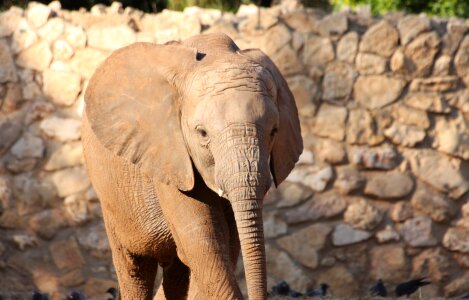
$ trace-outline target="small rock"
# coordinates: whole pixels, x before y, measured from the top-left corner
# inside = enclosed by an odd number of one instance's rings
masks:
[[[328,283],[330,286],[330,290],[334,292],[334,297],[341,298],[345,298],[350,297],[350,295],[359,295],[359,286],[355,279],[356,277],[348,270],[343,266],[337,265],[325,271],[322,271],[317,282]]]
[[[348,148],[348,158],[351,163],[361,168],[390,170],[396,167],[398,163],[398,155],[394,147],[387,145],[383,145],[385,146],[376,147],[352,146]]]
[[[445,297],[450,298],[465,294],[469,291],[468,287],[469,285],[469,271],[465,271],[460,277],[458,277],[445,286],[444,290],[445,292]]]
[[[163,12],[155,15],[145,14],[140,23],[139,26],[142,31],[150,31],[155,33],[156,41],[159,45],[171,40],[184,40],[201,32],[201,24],[199,20],[196,16],[189,16],[181,12],[167,10],[163,10]],[[251,16],[239,24],[238,27],[240,31],[244,31],[252,29],[255,29],[257,24],[255,16]],[[264,15],[262,22],[265,27],[263,28],[268,28],[276,24],[277,18],[269,15]]]
[[[443,245],[447,248],[452,251],[456,251],[464,253],[469,253],[469,230],[464,228],[456,227],[450,227],[446,232],[443,238]]]
[[[288,283],[292,289],[299,290],[304,290],[312,284],[311,280],[305,273],[302,269],[298,267],[292,259],[284,252],[276,249],[270,246],[266,245],[266,258],[267,272],[273,276],[280,278],[288,278]]]
[[[199,20],[202,25],[207,26],[211,26],[215,24],[218,20],[222,18],[223,14],[224,13],[220,10],[216,9],[205,9],[195,6],[191,6],[189,7],[185,7],[183,11],[184,14],[187,15],[192,16],[196,16]]]
[[[420,35],[406,46],[404,52],[410,63],[409,73],[413,76],[423,77],[429,74],[433,65],[434,60],[435,56],[439,50],[440,40],[439,35],[435,32],[428,32]]]
[[[12,82],[16,82],[18,80],[17,76],[16,69],[12,54],[8,45],[3,39],[0,39],[0,83]]]
[[[449,18],[446,28],[446,33],[443,38],[443,46],[442,53],[446,55],[454,56],[454,55],[460,46],[463,39],[469,27],[465,24],[464,20],[459,19],[455,18]]]
[[[457,253],[453,253],[453,257],[460,266],[464,268],[469,268],[469,254]]]
[[[48,6],[38,2],[32,2],[28,5],[28,9],[26,11],[26,16],[28,20],[32,24],[37,28],[40,27],[45,24],[51,15],[52,11]]]
[[[361,108],[354,109],[350,109],[346,129],[346,139],[349,144],[371,145],[375,145],[379,144],[384,141],[384,135],[380,132],[377,120],[375,120],[371,113],[367,109]]]
[[[28,111],[25,118],[25,124],[30,124],[36,121],[41,120],[48,116],[53,112],[54,112],[55,108],[53,104],[47,101],[42,100],[38,100],[33,102]]]
[[[328,225],[320,224],[314,224],[309,226],[277,240],[277,244],[285,250],[297,261],[303,265],[313,269],[317,268],[318,264],[318,255],[317,251],[322,249],[325,244],[327,236],[332,230]]]
[[[343,167],[337,168],[337,178],[334,183],[334,187],[343,195],[347,195],[360,189],[364,187],[366,182],[366,178],[360,171],[356,169],[352,166],[347,166]]]
[[[417,109],[404,105],[399,104],[394,106],[393,107],[392,114],[395,120],[401,124],[410,125],[416,126],[420,128],[426,129],[430,127],[430,121],[427,114],[424,110]]]
[[[13,34],[11,46],[11,50],[16,54],[30,47],[38,41],[38,37],[35,31],[31,26],[25,19],[21,19],[18,24]]]
[[[415,92],[432,93],[436,92],[439,93],[444,92],[448,92],[457,89],[459,82],[459,78],[456,76],[443,76],[439,77],[421,78],[416,78],[411,81],[409,89],[410,92]]]
[[[26,133],[14,144],[10,151],[16,158],[20,159],[33,158],[37,158],[39,159],[43,157],[45,148],[44,141],[39,137],[30,133]]]
[[[386,57],[390,57],[394,52],[398,45],[399,35],[396,29],[387,21],[384,20],[369,28],[362,37],[360,45],[360,51],[372,53]]]
[[[0,108],[0,113],[2,113],[6,115],[12,113],[17,110],[20,106],[23,99],[21,87],[22,86],[18,83],[7,83],[6,86],[6,92],[3,97],[2,104]]]
[[[260,49],[269,56],[274,54],[278,52],[282,48],[290,44],[292,37],[290,30],[282,23],[279,23],[274,26],[268,29],[263,35],[261,40]]]
[[[56,104],[65,106],[69,106],[73,104],[76,100],[78,95],[81,90],[81,79],[79,75],[74,73],[53,71],[51,70],[47,70],[43,73],[44,87],[44,91],[47,96]]]
[[[88,177],[83,167],[73,167],[54,172],[51,177],[51,179],[57,190],[59,196],[64,197],[86,190],[90,185]]]
[[[432,231],[432,221],[429,217],[423,216],[418,216],[420,217],[415,217],[406,221],[401,225],[399,227],[400,234],[402,235],[404,240],[412,247],[424,247],[435,246],[438,242],[435,238]]]
[[[77,120],[68,118],[62,118],[51,116],[41,121],[40,126],[41,130],[48,136],[52,138],[56,139],[60,141],[69,141],[76,140],[80,138],[80,134],[81,122]]]
[[[333,177],[333,172],[332,168],[328,165],[322,166],[315,165],[311,166],[301,166],[294,169],[287,178],[286,181],[293,182],[301,183],[306,186],[309,187],[315,191],[323,191],[326,187],[328,183]]]
[[[336,12],[326,16],[318,22],[316,29],[318,33],[324,36],[332,37],[336,36],[340,36],[347,31],[348,28],[347,13],[341,12]]]
[[[446,113],[450,112],[450,109],[446,103],[439,94],[435,93],[414,93],[408,95],[404,100],[405,105],[415,108],[415,109],[419,109],[431,112],[442,113]]]
[[[462,216],[465,218],[469,218],[469,202],[466,202],[461,208]]]
[[[40,38],[50,43],[54,42],[56,40],[63,34],[65,27],[65,23],[63,19],[59,18],[52,18],[43,26],[38,30],[38,35],[39,33]]]
[[[90,48],[86,48],[84,49],[78,49],[72,59],[70,63],[73,71],[79,74],[86,79],[90,79],[97,67],[106,59],[107,55],[106,53],[99,50],[94,49]]]
[[[285,182],[279,186],[278,191],[280,195],[280,200],[276,206],[280,208],[294,206],[308,199],[313,195],[313,191],[299,183],[295,183]]]
[[[67,213],[69,217],[73,222],[77,224],[81,224],[88,220],[87,201],[84,195],[80,194],[72,194],[74,195],[67,196],[64,200],[64,208]]]
[[[320,262],[320,265],[326,267],[331,267],[336,263],[336,259],[333,257],[327,257],[323,258]]]
[[[52,171],[62,169],[68,167],[78,166],[83,163],[83,151],[82,147],[81,142],[74,142],[68,143],[63,145],[54,152],[52,154],[50,158],[44,166],[45,171]]]
[[[381,278],[384,282],[389,283],[398,283],[402,281],[402,278],[407,278],[407,265],[406,256],[402,245],[396,244],[389,244],[387,245],[379,245],[374,247],[371,251],[371,274],[372,278]]]
[[[382,215],[378,209],[377,209],[367,201],[360,198],[353,201],[347,208],[344,214],[344,221],[349,224],[353,226],[355,229],[372,230],[380,223],[382,219]]]
[[[306,149],[303,149],[303,151],[300,156],[297,162],[297,165],[304,165],[313,164],[314,162],[314,153]]]
[[[88,40],[88,46],[98,49],[105,50],[115,50],[122,47],[132,44],[136,41],[136,37],[135,33],[129,26],[125,25],[119,25],[115,26],[109,27],[94,26],[87,30]]]
[[[73,48],[67,41],[63,39],[59,39],[54,42],[52,47],[53,55],[54,59],[60,61],[65,61],[69,59],[73,56],[74,52]]]
[[[276,213],[265,213],[263,214],[264,226],[264,234],[267,239],[276,237],[284,234],[287,233],[288,226],[281,218],[276,215]],[[86,205],[85,208],[86,210]]]
[[[344,211],[346,207],[346,203],[345,199],[341,196],[333,192],[326,192],[319,194],[315,194],[312,199],[306,202],[295,209],[291,209],[285,213],[286,221],[290,224],[299,223],[307,221],[314,221],[318,220],[322,218],[330,218],[336,216],[340,214]]]
[[[84,249],[88,251],[94,256],[100,258],[109,257],[110,253],[110,247],[105,230],[103,223],[97,223],[97,224],[79,228],[77,231],[77,236],[78,242]]]
[[[387,225],[383,230],[378,231],[375,235],[376,238],[379,243],[385,243],[394,241],[398,241],[400,240],[400,236],[398,232],[394,230],[394,229],[391,225]]]
[[[34,100],[43,97],[42,92],[40,88],[37,83],[33,82],[26,82],[22,87],[22,94],[24,99],[27,100]]]
[[[346,154],[343,143],[337,142],[333,140],[329,139],[315,138],[314,149],[319,161],[320,161],[332,164],[340,164],[344,162],[346,158]]]
[[[408,75],[410,69],[412,68],[410,60],[405,56],[403,49],[399,48],[394,53],[391,57],[390,64],[390,70],[395,73],[397,74],[404,75]]]
[[[331,42],[329,38],[316,36],[312,36],[307,40],[305,42],[303,53],[303,61],[306,65],[311,66],[325,66],[329,63],[334,60],[335,56],[334,49]]]
[[[400,95],[405,85],[403,80],[382,75],[369,75],[367,76],[359,76],[355,83],[354,90],[354,97],[357,102],[360,103],[369,109],[376,109],[381,108],[395,101]]]
[[[48,43],[44,41],[41,41],[30,47],[22,51],[18,56],[16,62],[20,67],[32,69],[38,71],[45,71],[51,63],[53,56]]]
[[[20,135],[22,130],[23,120],[24,115],[20,112],[15,112],[17,113],[12,113],[8,115],[4,115],[0,116],[0,154],[3,154],[17,139]]]
[[[454,164],[444,155],[432,150],[422,150],[410,155],[409,160],[413,173],[421,180],[432,186],[443,193],[447,193],[451,198],[458,199],[469,190],[469,183],[462,175],[461,167]]]
[[[320,107],[318,112],[315,118],[311,129],[313,133],[319,136],[324,137],[330,138],[338,141],[342,141],[345,136],[345,123],[347,116],[347,109],[344,107],[335,106],[323,103]]]
[[[308,13],[303,10],[298,10],[293,12],[292,12],[282,16],[282,20],[291,28],[296,32],[304,33],[310,33],[313,29],[317,27],[318,20],[312,15]]]
[[[401,38],[401,44],[404,45],[408,44],[411,40],[418,36],[421,32],[429,31],[431,27],[430,25],[430,21],[427,16],[417,15],[408,15],[398,21],[397,27]]]
[[[13,6],[7,10],[0,13],[0,37],[6,37],[11,36],[20,23],[22,16],[23,11],[20,8]]]
[[[463,116],[459,113],[451,118],[439,117],[436,118],[435,131],[435,139],[432,146],[439,150],[441,152],[447,153],[461,158],[465,160],[469,159],[469,127]]]
[[[378,75],[384,73],[386,70],[386,63],[387,63],[386,59],[378,55],[366,53],[359,53],[356,58],[356,63],[357,69],[361,75],[369,75],[373,74]]]
[[[412,273],[414,277],[430,277],[431,281],[436,282],[441,282],[446,280],[450,274],[450,270],[451,266],[449,259],[440,247],[435,249],[429,249],[424,251],[418,255],[413,259],[412,269]]]
[[[7,169],[12,173],[16,174],[21,173],[32,171],[36,166],[38,161],[38,159],[32,158],[27,158],[19,159],[14,156],[8,156],[5,162],[6,169]]]
[[[92,278],[87,279],[84,289],[84,294],[85,294],[89,297],[95,299],[100,295],[102,296],[106,290],[110,287],[118,287],[117,280],[113,280],[98,278],[90,277]],[[108,296],[110,295],[106,294],[108,298]]]
[[[442,55],[436,59],[432,75],[435,76],[446,76],[450,75],[450,70],[452,66],[452,57],[448,55]]]
[[[66,269],[76,269],[81,267],[86,263],[77,244],[76,240],[72,238],[67,240],[54,241],[49,247],[50,252],[53,260],[56,266],[61,270]]]
[[[343,246],[358,243],[368,239],[373,235],[371,233],[363,230],[355,229],[351,226],[347,224],[340,224],[336,226],[332,235],[332,242],[334,246]]]
[[[355,62],[355,58],[357,53],[358,47],[359,36],[358,35],[355,31],[351,31],[344,35],[339,41],[337,47],[337,56],[338,60],[346,62],[352,64]]]
[[[384,135],[388,138],[395,144],[404,146],[409,147],[413,147],[424,140],[426,136],[425,130],[416,126],[403,124],[399,122],[393,122],[392,126],[384,130]]]
[[[465,78],[469,73],[468,68],[469,70],[469,36],[467,35],[466,35],[461,43],[459,47],[459,49],[454,59],[454,65],[457,73],[460,77]],[[466,79],[466,86],[467,84],[468,83]]]
[[[350,64],[339,62],[334,62],[327,65],[322,83],[322,99],[334,102],[339,101],[346,101],[350,96],[357,73]]]
[[[76,49],[83,48],[86,46],[87,41],[87,37],[85,32],[82,27],[71,25],[72,24],[67,24],[66,28],[65,26],[65,31],[64,36],[66,40],[70,45]]]
[[[33,247],[37,245],[37,240],[34,236],[27,234],[16,234],[12,236],[13,241],[21,251],[25,250],[28,247]]]
[[[279,49],[278,52],[270,56],[272,60],[279,69],[282,75],[286,76],[298,74],[302,72],[304,68],[302,62],[298,56],[296,51],[288,44]],[[295,99],[296,101],[296,96]]]
[[[419,188],[414,194],[412,198],[411,203],[415,210],[419,210],[423,212],[437,222],[445,222],[451,220],[457,210],[453,203],[448,200],[445,196],[431,191],[430,189],[424,188]]]
[[[291,77],[287,79],[288,85],[294,97],[298,110],[299,114],[304,117],[314,117],[316,110],[318,99],[318,85],[314,83],[311,79],[303,75],[296,75],[298,76]]]
[[[59,283],[64,286],[67,287],[75,287],[81,285],[86,282],[82,271],[82,270],[77,269],[69,272],[59,278]]]
[[[410,202],[405,201],[401,201],[394,204],[394,205],[390,212],[390,218],[395,222],[402,222],[407,220],[413,217],[413,211]]]
[[[393,199],[405,197],[407,195],[413,190],[414,183],[411,177],[407,174],[396,171],[392,171],[388,172],[384,172],[376,174],[373,176],[369,176],[365,187],[364,192],[367,195],[375,197],[382,199]]]
[[[57,209],[47,209],[36,214],[29,219],[29,227],[37,233],[41,237],[47,240],[52,239],[58,232],[61,228],[65,227],[67,223],[61,210]]]

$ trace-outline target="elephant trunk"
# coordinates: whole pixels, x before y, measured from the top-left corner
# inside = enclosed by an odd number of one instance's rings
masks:
[[[233,209],[239,236],[245,271],[249,299],[266,299],[267,295],[266,276],[266,264],[262,215],[262,199],[270,184],[270,173],[268,165],[268,153],[263,153],[267,151],[260,132],[255,126],[237,125],[232,125],[224,132],[221,145],[223,157],[220,163],[215,162],[217,184],[227,195]]]
[[[244,266],[249,299],[266,299],[267,295],[266,276],[266,265],[262,213],[262,203],[260,199],[236,199],[230,196],[240,240],[242,254],[244,262]]]

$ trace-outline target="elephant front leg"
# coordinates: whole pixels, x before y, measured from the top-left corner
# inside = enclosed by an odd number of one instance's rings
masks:
[[[153,257],[136,255],[127,250],[119,241],[114,232],[109,222],[105,222],[112,251],[112,257],[114,266],[117,274],[120,293],[120,299],[125,300],[133,300],[137,299],[148,300],[152,299],[155,278],[157,273],[158,261]]]
[[[185,300],[187,297],[189,285],[189,279],[190,273],[189,268],[180,261],[178,257],[175,257],[171,263],[163,266],[163,279],[162,283],[157,292],[153,300]]]
[[[170,186],[158,187],[158,191],[165,196],[160,197],[160,203],[163,213],[167,219],[177,247],[178,255],[183,263],[190,268],[190,280],[189,297],[200,299],[243,299],[242,295],[237,284],[230,256],[229,232],[220,202],[222,200],[208,193],[203,195],[183,194]],[[193,193],[200,193],[196,189]]]

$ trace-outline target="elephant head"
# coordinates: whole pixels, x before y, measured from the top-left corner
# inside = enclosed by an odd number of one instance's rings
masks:
[[[269,58],[259,50],[240,50],[230,38],[223,34],[209,34],[194,37],[182,43],[171,42],[165,45],[137,43],[114,52],[98,69],[90,82],[85,96],[87,117],[94,133],[105,147],[117,155],[136,165],[147,175],[163,183],[176,186],[180,191],[190,191],[194,186],[194,175],[197,171],[209,188],[230,201],[236,220],[245,267],[249,299],[266,299],[266,283],[265,256],[262,217],[262,200],[271,183],[271,177],[277,186],[285,179],[298,159],[303,148],[297,110],[293,97],[283,77]]]

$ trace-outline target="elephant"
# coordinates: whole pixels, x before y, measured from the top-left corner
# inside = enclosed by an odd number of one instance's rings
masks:
[[[263,198],[273,182],[277,186],[286,178],[298,160],[303,148],[299,118],[294,98],[286,82],[275,65],[260,49],[240,50],[231,38],[221,32],[193,36],[183,41],[160,44],[139,42],[114,51],[95,71],[85,91],[85,106],[82,119],[82,139],[86,169],[100,201],[122,299],[243,299],[235,274],[238,256],[242,254],[249,299],[267,299],[266,263],[262,216]],[[158,264],[162,269],[162,283],[153,297],[153,290]]]

